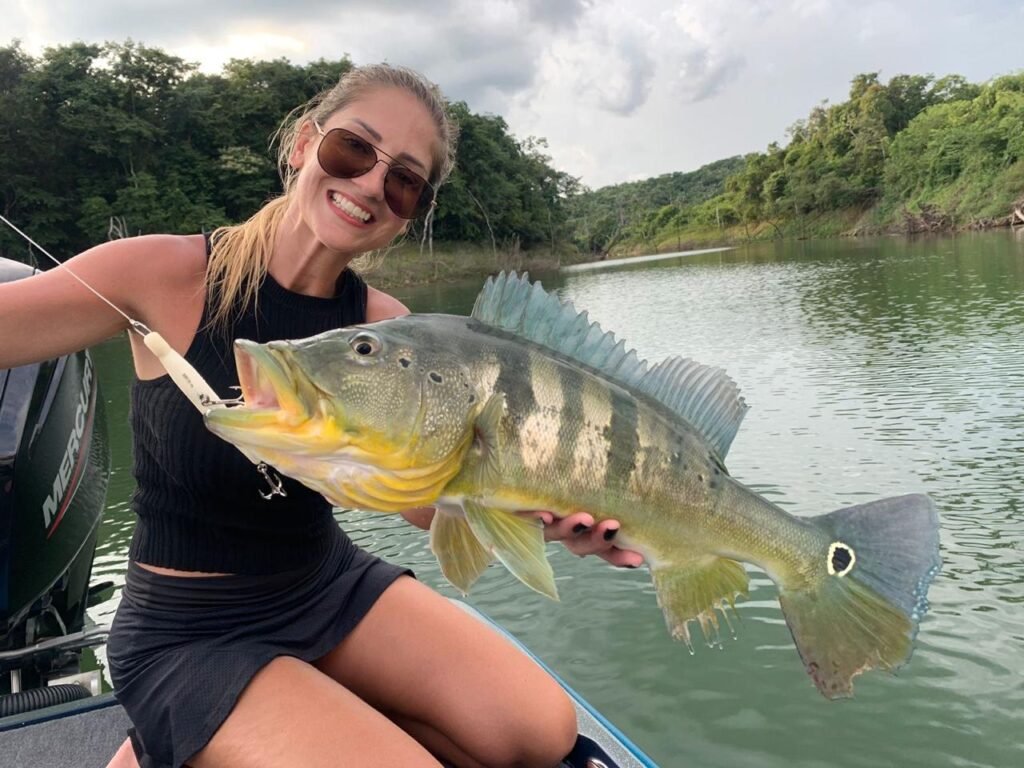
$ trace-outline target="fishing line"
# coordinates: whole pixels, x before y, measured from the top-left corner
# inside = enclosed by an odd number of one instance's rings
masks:
[[[63,268],[98,298],[104,302],[128,321],[132,329],[144,337],[152,331],[140,322],[135,320],[97,291],[63,262],[59,261],[33,239],[0,213],[0,220],[13,230],[58,266]]]
[[[63,268],[92,293],[128,321],[129,327],[141,336],[145,345],[159,360],[173,381],[194,406],[203,414],[213,405],[225,403],[194,368],[178,353],[174,350],[158,332],[152,330],[141,322],[131,317],[90,285],[65,263],[61,262],[0,213],[0,220],[56,264],[58,268]]]
[[[90,285],[63,262],[57,259],[0,213],[0,220],[56,264],[58,268],[63,268],[87,289],[128,321],[129,327],[141,336],[145,345],[158,359],[174,383],[194,406],[204,415],[214,405],[236,405],[243,403],[243,399],[223,400],[185,359],[171,347],[161,335],[141,322],[131,317]],[[277,495],[287,496],[280,477],[272,474],[268,465],[264,461],[254,462],[269,485],[269,491],[260,491],[261,496],[268,500]]]

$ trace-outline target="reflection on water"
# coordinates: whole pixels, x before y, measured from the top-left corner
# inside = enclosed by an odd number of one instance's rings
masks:
[[[896,678],[875,672],[859,679],[855,700],[830,704],[816,693],[799,663],[768,578],[755,572],[749,599],[740,604],[737,638],[720,651],[699,647],[694,657],[668,637],[645,570],[620,572],[596,560],[579,560],[558,547],[550,552],[564,602],[556,604],[525,589],[497,567],[485,574],[470,600],[527,643],[664,766],[929,766],[1012,766],[1024,764],[1020,732],[1024,719],[1024,351],[1024,241],[1002,232],[976,236],[908,241],[892,239],[771,244],[546,281],[653,361],[678,352],[729,370],[752,407],[727,460],[732,475],[796,514],[814,515],[870,498],[916,491],[932,494],[941,509],[944,569],[930,591],[932,610],[923,623],[914,659]],[[132,520],[128,508],[131,486],[126,410],[129,363],[123,341],[96,350],[113,435],[114,473],[94,578],[122,584]],[[392,560],[413,567],[421,579],[454,597],[441,579],[423,534],[394,517],[347,512],[338,518],[356,541]],[[468,312],[479,285],[414,290],[401,297],[417,311]],[[117,595],[91,612],[94,620],[110,621]]]

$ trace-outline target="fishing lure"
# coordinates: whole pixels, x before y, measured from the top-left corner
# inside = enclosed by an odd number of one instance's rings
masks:
[[[214,406],[229,406],[239,404],[241,399],[223,400],[186,359],[169,345],[160,333],[131,317],[79,276],[65,263],[56,258],[8,219],[0,213],[0,220],[53,262],[57,267],[65,270],[88,290],[127,320],[131,329],[142,337],[143,343],[158,359],[174,383],[190,402],[204,415]],[[260,494],[266,499],[286,493],[279,478],[271,476],[270,467],[263,462],[257,462],[257,469],[267,480],[270,490]]]

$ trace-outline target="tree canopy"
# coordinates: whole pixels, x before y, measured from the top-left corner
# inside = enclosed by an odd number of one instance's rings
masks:
[[[76,43],[48,49],[39,57],[28,56],[17,43],[0,49],[0,211],[61,258],[111,237],[155,232],[190,233],[245,219],[281,189],[270,140],[287,113],[335,83],[354,64],[347,58],[296,65],[282,59],[270,61],[232,60],[216,75],[200,73],[196,66],[160,50],[130,41],[103,45]],[[552,168],[542,139],[513,137],[501,117],[474,114],[464,102],[450,106],[462,129],[455,172],[439,194],[433,236],[435,240],[514,242],[526,247],[559,239],[566,220],[565,197],[573,192],[577,180]],[[24,245],[0,228],[0,254],[24,253]]]
[[[770,143],[766,150],[708,166],[694,173],[708,183],[695,185],[695,194],[674,199],[666,193],[669,178],[690,179],[695,174],[675,174],[585,193],[571,201],[576,242],[584,249],[602,253],[617,243],[624,248],[655,249],[693,237],[706,239],[708,230],[725,231],[738,224],[777,235],[786,234],[785,222],[824,220],[835,226],[838,221],[828,215],[853,211],[855,220],[868,222],[865,230],[913,230],[985,225],[1007,221],[1012,206],[1024,204],[1024,74],[1004,76],[978,86],[959,75],[897,75],[883,83],[876,71],[853,77],[847,101],[837,104],[822,103],[790,127],[788,144]]]
[[[778,222],[849,210],[873,211],[879,224],[936,210],[949,226],[993,220],[1024,197],[1024,74],[1009,75],[978,86],[960,76],[898,75],[883,83],[875,71],[854,76],[846,102],[819,105],[790,128],[788,144],[771,143],[765,151],[721,160],[698,169],[589,190],[571,175],[554,169],[543,138],[513,136],[501,116],[474,113],[465,102],[449,106],[461,129],[455,172],[439,193],[433,231],[434,241],[470,242],[500,250],[571,244],[584,254],[604,254],[617,247],[650,248],[681,240],[681,232],[770,223],[781,234]],[[281,189],[271,140],[285,115],[334,83],[354,65],[348,58],[297,65],[284,60],[232,60],[215,76],[161,50],[131,42],[63,45],[31,57],[16,43],[0,49],[0,211],[61,258],[111,237],[157,232],[190,233],[244,220]],[[13,233],[0,228],[0,255],[22,255],[26,250]]]

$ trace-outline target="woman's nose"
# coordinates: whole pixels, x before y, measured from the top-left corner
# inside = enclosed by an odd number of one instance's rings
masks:
[[[366,173],[352,180],[357,182],[364,191],[367,196],[379,200],[384,198],[384,185],[386,176],[390,169],[390,167],[385,159],[378,159],[373,167]]]

